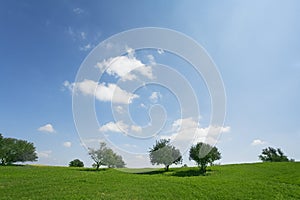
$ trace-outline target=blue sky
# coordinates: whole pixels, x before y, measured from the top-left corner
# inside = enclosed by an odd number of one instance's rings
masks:
[[[217,145],[223,157],[220,163],[256,162],[262,148],[269,146],[280,147],[289,157],[300,160],[300,153],[297,147],[300,136],[300,102],[300,55],[300,3],[296,1],[228,1],[224,2],[214,1],[144,1],[42,1],[12,1],[1,1],[0,12],[0,92],[0,131],[4,136],[24,139],[34,142],[38,152],[40,164],[65,165],[74,158],[80,158],[88,167],[92,162],[87,155],[87,151],[83,146],[73,120],[72,107],[72,95],[68,87],[74,87],[75,77],[82,62],[98,44],[114,34],[134,28],[147,27],[159,27],[172,29],[183,33],[194,39],[205,48],[217,66],[222,77],[227,96],[226,115],[224,130]],[[140,98],[136,98],[129,107],[137,126],[136,130],[148,123],[148,110],[152,105],[159,103],[164,106],[168,114],[167,122],[161,135],[167,132],[172,135],[172,126],[180,117],[175,97],[163,88],[153,86],[136,91]],[[201,78],[192,77],[193,72],[188,70],[189,64],[166,52],[162,54],[146,49],[145,51],[135,51],[135,58],[146,65],[151,65],[151,59],[146,55],[153,55],[155,62],[171,66],[187,77],[197,91],[197,96],[200,100],[201,118],[199,122],[203,130],[209,126],[210,106],[209,95]],[[100,95],[95,105],[99,122],[102,127],[113,120],[109,104]],[[111,136],[113,140],[124,148],[138,148],[132,151],[144,151],[154,144],[152,140],[130,144],[119,137]],[[116,77],[107,74],[102,79],[107,83],[116,83]],[[156,102],[151,101],[152,92],[157,92]],[[130,166],[136,166],[123,156]],[[186,157],[184,162],[191,164]]]

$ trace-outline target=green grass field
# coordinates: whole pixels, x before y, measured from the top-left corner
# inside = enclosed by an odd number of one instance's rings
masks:
[[[110,199],[285,199],[300,199],[300,162],[292,163],[265,163],[243,164],[216,166],[210,167],[207,176],[198,175],[197,168],[180,168],[172,169],[168,172],[158,171],[146,173],[127,173],[112,169],[104,169],[97,172],[92,170],[75,168],[61,167],[31,166],[10,166],[0,167],[0,199]]]

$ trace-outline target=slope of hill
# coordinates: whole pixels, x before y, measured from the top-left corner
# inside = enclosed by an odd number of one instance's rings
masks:
[[[265,163],[243,164],[216,166],[210,167],[207,176],[198,175],[197,168],[172,168],[169,172],[157,171],[146,173],[127,173],[112,169],[104,169],[97,172],[89,169],[83,169],[63,167],[29,166],[16,166],[0,167],[0,199],[105,199],[300,199],[300,162],[292,163]]]

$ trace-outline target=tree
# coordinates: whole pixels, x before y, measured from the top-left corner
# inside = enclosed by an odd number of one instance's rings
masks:
[[[96,150],[91,148],[89,148],[89,154],[95,163],[94,164],[95,168],[96,166],[96,170],[98,170],[100,166],[106,166],[110,168],[121,168],[126,166],[124,165],[126,165],[121,156],[113,152],[113,150],[108,147],[107,147],[106,143],[102,142],[100,144],[100,148]]]
[[[211,146],[211,145],[200,142],[193,146],[191,147],[189,153],[189,159],[195,161],[200,169],[200,172],[203,174],[207,173],[206,172],[206,168],[209,163],[211,164],[216,160],[222,159],[221,158],[221,154],[216,147]]]
[[[33,144],[24,140],[20,140],[13,138],[4,138],[0,133],[0,164],[2,165],[6,165],[11,164],[17,162],[36,161],[38,157],[37,158],[36,150]]]
[[[276,148],[269,147],[262,150],[262,154],[260,156],[259,154],[259,159],[263,161],[264,162],[287,162],[290,160],[284,154],[280,148],[274,149]]]
[[[73,159],[75,160],[70,161],[69,166],[70,167],[84,167],[84,163],[78,159]]]
[[[165,170],[168,171],[171,164],[180,164],[182,161],[182,157],[179,149],[177,149],[173,146],[170,144],[170,140],[164,139],[160,139],[162,140],[156,141],[156,144],[150,149],[149,154],[152,165],[157,164],[157,165],[161,164],[165,165]]]

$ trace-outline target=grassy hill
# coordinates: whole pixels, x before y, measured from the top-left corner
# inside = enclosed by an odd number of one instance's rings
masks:
[[[168,172],[158,171],[146,173],[127,173],[112,169],[104,169],[97,172],[93,170],[63,167],[27,166],[14,166],[0,167],[0,199],[110,199],[285,199],[300,199],[300,162],[293,163],[266,163],[244,164],[216,166],[210,167],[207,176],[199,176],[196,168],[180,168],[172,169]]]

